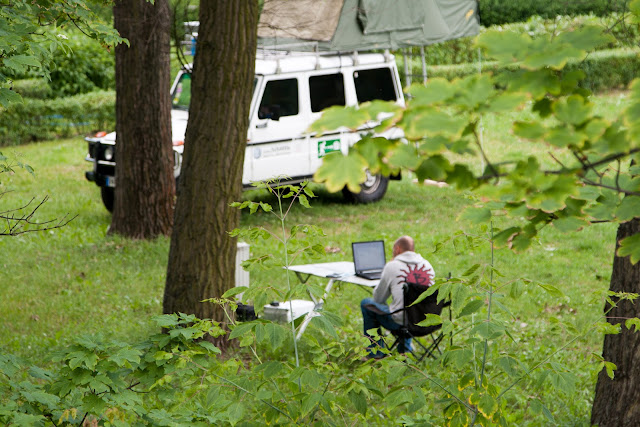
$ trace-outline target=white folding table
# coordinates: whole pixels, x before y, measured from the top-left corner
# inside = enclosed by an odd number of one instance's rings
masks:
[[[335,282],[340,282],[349,283],[373,289],[378,284],[379,280],[369,280],[356,276],[353,262],[343,261],[338,262],[334,262],[288,266],[288,270],[295,272],[301,283],[306,283],[311,276],[329,279],[325,287],[323,296],[317,300],[311,293],[310,295],[315,305],[313,310],[306,314],[305,318],[300,326],[296,339],[300,339],[306,328],[313,317],[320,315],[324,302],[331,290]]]

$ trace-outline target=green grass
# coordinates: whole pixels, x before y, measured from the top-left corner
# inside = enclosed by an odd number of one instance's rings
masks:
[[[101,204],[98,187],[84,179],[86,146],[81,138],[30,145],[2,151],[9,156],[17,155],[36,170],[35,178],[25,172],[0,175],[0,191],[12,190],[1,198],[3,211],[49,195],[52,199],[41,208],[38,218],[42,220],[78,215],[69,225],[61,229],[0,239],[1,268],[0,274],[0,352],[14,353],[40,364],[52,349],[67,344],[81,334],[100,334],[131,342],[154,332],[149,317],[161,313],[169,240],[165,238],[149,241],[135,241],[105,235],[111,217]],[[603,303],[592,298],[594,292],[608,289],[615,238],[615,224],[600,224],[577,233],[563,234],[552,227],[545,228],[531,249],[522,255],[503,249],[495,251],[496,267],[504,276],[503,283],[521,276],[557,287],[566,295],[562,298],[554,297],[533,286],[518,300],[500,300],[512,315],[504,314],[512,323],[516,342],[506,341],[503,347],[529,361],[551,353],[567,343],[567,333],[552,321],[557,319],[582,327],[601,316]],[[446,240],[459,230],[478,235],[481,230],[455,220],[463,208],[473,202],[473,196],[447,188],[415,185],[409,175],[402,182],[391,182],[387,196],[379,203],[368,205],[346,204],[340,194],[329,194],[320,186],[312,186],[319,197],[313,200],[311,209],[293,208],[288,219],[288,224],[307,223],[319,226],[327,233],[323,245],[330,250],[323,262],[351,259],[350,242],[359,240],[385,239],[389,258],[392,243],[399,235],[410,234],[417,240],[417,248],[433,265],[438,275],[460,275],[473,264],[490,262],[491,254],[488,244],[471,251],[449,244],[434,253],[435,244]],[[600,353],[602,335],[591,331],[554,358],[573,366],[579,376],[578,393],[568,398],[550,386],[536,392],[566,423],[587,424],[596,374],[590,352]],[[339,285],[325,304],[327,309],[341,315],[345,325],[338,332],[345,343],[356,345],[361,325],[359,302],[369,291],[350,285]],[[519,141],[508,131],[512,120],[485,120],[485,147],[491,156],[523,156],[529,153],[543,154],[549,147]],[[251,270],[251,283],[269,284],[282,289],[286,282],[283,269]],[[274,229],[278,226],[274,216],[264,213],[250,214],[242,213],[242,226],[264,225]],[[611,116],[625,97],[623,93],[598,97],[597,108]],[[252,255],[278,252],[277,247],[270,241],[251,242]],[[275,200],[264,192],[250,192],[245,197],[270,202]],[[526,412],[527,402],[514,397],[510,403],[515,411]],[[427,366],[437,375],[445,375],[435,363]],[[317,329],[310,328],[306,333],[320,335]],[[305,263],[312,260],[301,258],[294,263]],[[514,120],[527,113],[513,113]]]

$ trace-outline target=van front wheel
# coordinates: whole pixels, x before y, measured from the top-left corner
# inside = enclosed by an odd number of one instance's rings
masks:
[[[364,183],[361,184],[361,191],[357,193],[350,192],[346,186],[343,190],[343,193],[347,199],[357,203],[370,203],[382,199],[386,192],[388,186],[389,178],[385,177],[380,174],[373,175],[366,171],[367,177]]]
[[[108,187],[101,187],[101,195],[103,203],[105,207],[108,211],[112,213],[113,212],[114,200],[114,188]]]

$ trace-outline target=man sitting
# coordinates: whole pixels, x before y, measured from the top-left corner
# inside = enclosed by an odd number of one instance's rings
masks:
[[[382,358],[386,355],[380,350],[385,347],[384,340],[375,343],[367,331],[377,328],[380,336],[381,334],[380,326],[392,331],[400,329],[403,322],[403,312],[389,314],[404,308],[404,302],[403,283],[416,283],[427,287],[433,284],[435,273],[430,263],[420,255],[414,252],[414,240],[408,236],[403,236],[396,240],[393,247],[393,259],[385,265],[379,284],[375,287],[372,298],[366,298],[362,300],[361,305],[364,333],[371,341],[368,358]],[[401,354],[411,350],[411,339],[408,338],[399,343],[398,350]],[[390,306],[385,303],[390,295],[392,300]]]

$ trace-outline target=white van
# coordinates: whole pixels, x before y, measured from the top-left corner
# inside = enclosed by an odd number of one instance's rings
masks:
[[[242,182],[245,189],[251,188],[251,182],[263,181],[278,176],[288,176],[286,183],[297,183],[311,178],[321,164],[324,156],[333,151],[347,152],[360,138],[361,133],[369,132],[371,128],[363,128],[355,132],[343,129],[317,136],[306,132],[312,122],[320,116],[323,109],[336,105],[355,106],[368,101],[377,100],[393,101],[402,106],[404,102],[396,64],[393,55],[372,53],[349,55],[283,52],[261,52],[257,54],[254,85]],[[93,162],[93,170],[86,173],[86,178],[101,187],[103,201],[108,211],[113,209],[113,189],[116,185],[115,162],[115,132],[100,137],[86,138],[90,150],[85,160]],[[172,134],[175,156],[175,177],[179,176],[191,94],[191,75],[188,69],[179,73],[172,87]],[[345,189],[345,195],[358,202],[373,202],[382,198],[387,190],[388,178],[369,174],[359,193],[352,193]],[[383,136],[399,139],[403,133],[398,129],[393,129]]]

